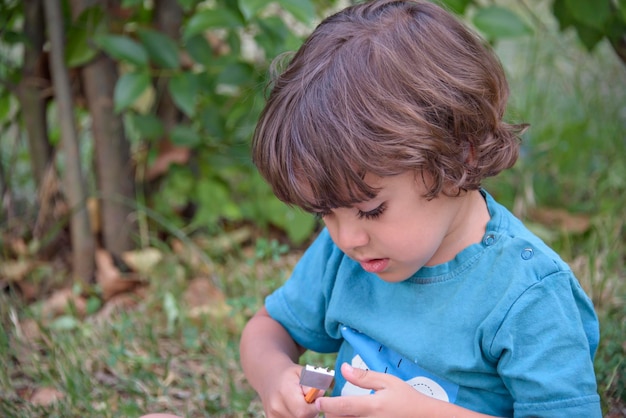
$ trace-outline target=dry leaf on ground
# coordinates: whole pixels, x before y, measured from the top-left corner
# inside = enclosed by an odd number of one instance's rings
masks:
[[[14,256],[26,256],[30,254],[28,246],[22,237],[17,237],[12,234],[0,231],[1,236],[1,240],[3,243],[4,249]]]
[[[183,165],[187,163],[191,155],[190,149],[186,147],[180,147],[173,144],[169,141],[162,141],[160,145],[159,153],[153,164],[148,169],[146,173],[146,180],[150,181],[155,179],[164,174],[168,171],[171,164],[178,164]]]
[[[214,285],[212,281],[207,278],[202,277],[191,280],[188,287],[184,293],[183,298],[189,309],[189,317],[196,318],[205,315],[218,319],[227,319],[231,312],[231,306],[227,303],[226,298],[222,291]]]
[[[131,270],[144,274],[150,273],[155,266],[163,259],[163,255],[161,251],[155,248],[146,248],[138,250],[123,252],[122,259]]]
[[[46,406],[51,404],[61,399],[65,396],[62,392],[50,387],[45,387],[36,389],[30,398],[30,402],[36,405]]]
[[[33,301],[37,299],[40,295],[41,291],[40,287],[26,280],[23,280],[16,283],[21,293],[22,297],[25,301]]]
[[[252,240],[254,233],[253,229],[247,225],[230,231],[225,231],[218,236],[213,236],[200,238],[196,238],[195,241],[199,247],[205,250],[209,253],[224,253],[232,251],[236,248],[240,248],[244,243]]]
[[[185,263],[192,267],[196,271],[202,272],[202,274],[210,275],[214,270],[211,259],[202,255],[202,251],[196,247],[187,244],[177,239],[173,239],[171,243],[172,251]]]
[[[97,323],[105,322],[115,314],[121,312],[129,311],[136,307],[139,300],[145,297],[142,291],[140,291],[146,287],[136,287],[132,292],[120,294],[111,297],[97,313],[92,316],[93,320]]]
[[[33,342],[39,340],[42,336],[41,330],[38,323],[33,319],[27,318],[19,322],[19,332],[16,334],[27,342]]]
[[[98,249],[95,254],[96,270],[96,280],[101,289],[103,298],[106,301],[115,295],[131,290],[142,283],[136,274],[122,274],[119,269],[115,266],[113,259],[110,253],[102,249]]]
[[[0,263],[0,280],[11,282],[16,282],[22,280],[30,272],[36,267],[37,263],[33,260],[21,259],[23,260],[5,260]]]
[[[191,280],[184,294],[184,300],[190,308],[196,308],[208,305],[221,305],[226,303],[226,298],[222,291],[216,287],[210,279],[201,277]]]
[[[552,228],[557,228],[570,233],[580,234],[585,232],[591,227],[591,218],[587,215],[573,214],[563,209],[549,208],[534,208],[530,213],[530,217],[537,222]]]
[[[43,302],[42,311],[42,316],[45,318],[51,318],[68,312],[68,308],[73,307],[78,316],[83,316],[86,314],[87,302],[82,296],[76,294],[70,289],[62,289],[56,291],[47,299]]]
[[[0,289],[11,286],[17,286],[21,293],[23,299],[28,301],[36,299],[39,295],[39,289],[27,280],[28,275],[38,266],[38,262],[34,260],[21,259],[19,260],[4,260],[0,265]]]

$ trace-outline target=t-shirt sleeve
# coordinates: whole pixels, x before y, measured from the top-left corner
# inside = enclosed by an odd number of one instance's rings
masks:
[[[338,267],[345,255],[333,244],[326,229],[324,229],[304,254],[297,264],[291,276],[288,281],[265,299],[265,306],[270,316],[281,324],[298,344],[313,351],[329,353],[338,351],[341,342],[340,338],[334,338],[328,334],[325,325],[326,313]]]
[[[560,271],[545,278],[527,289],[512,305],[494,338],[489,352],[498,362],[498,371],[514,399],[514,417],[602,417],[593,364],[593,360],[599,337],[598,323],[591,302],[571,273],[567,271]]]

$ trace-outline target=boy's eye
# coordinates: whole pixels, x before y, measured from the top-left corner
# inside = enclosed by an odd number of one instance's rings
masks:
[[[383,203],[371,211],[366,212],[359,210],[357,216],[360,220],[361,219],[373,220],[378,218],[382,215],[386,208],[386,204]]]

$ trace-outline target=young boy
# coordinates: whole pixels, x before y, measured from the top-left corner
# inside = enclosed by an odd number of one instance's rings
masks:
[[[502,122],[509,91],[501,65],[488,47],[446,11],[426,1],[377,0],[352,6],[323,21],[293,57],[284,72],[277,77],[253,138],[253,160],[280,200],[320,215],[326,226],[298,263],[290,279],[266,299],[265,306],[246,324],[241,341],[241,360],[246,377],[261,397],[267,417],[357,416],[362,417],[453,417],[502,416],[529,417],[601,417],[593,365],[598,339],[598,322],[591,303],[565,262],[481,187],[482,180],[512,166],[518,157],[519,133],[526,127]],[[311,405],[305,401],[298,361],[303,351],[338,352],[336,382],[331,397],[318,397]]]

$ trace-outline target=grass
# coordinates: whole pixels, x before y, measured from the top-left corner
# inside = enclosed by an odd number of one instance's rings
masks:
[[[46,320],[38,304],[27,305],[11,291],[0,293],[0,417],[136,417],[146,412],[168,411],[189,417],[256,417],[262,415],[262,407],[240,371],[237,348],[240,331],[247,320],[262,303],[264,297],[286,279],[298,256],[298,251],[288,251],[267,238],[247,247],[209,255],[213,261],[209,270],[199,267],[173,252],[166,253],[136,300],[110,312],[105,309],[82,318],[70,309],[60,319]],[[542,236],[570,263],[595,304],[601,321],[601,341],[595,364],[605,416],[623,416],[626,405],[626,225],[626,72],[626,67],[619,63],[606,44],[590,55],[576,47],[574,38],[557,36],[547,33],[534,39],[499,44],[498,49],[508,71],[512,87],[511,116],[533,124],[525,138],[522,158],[515,168],[488,182],[487,188]],[[226,302],[213,301],[217,309],[195,310],[186,305],[185,292],[193,278],[206,276],[218,283]],[[556,223],[547,225],[532,214],[535,208],[563,209],[590,222],[583,231]],[[44,279],[56,280],[57,271],[44,269]],[[317,362],[329,362],[329,358],[308,354]],[[42,406],[32,402],[34,395],[41,396]],[[58,401],[45,405],[55,394]]]
[[[260,305],[265,295],[287,277],[295,259],[295,254],[278,256],[269,254],[257,259],[253,253],[247,259],[227,257],[212,273],[226,290],[226,309],[197,313],[185,306],[185,290],[189,282],[185,263],[172,254],[158,265],[145,290],[136,296],[141,299],[131,310],[121,309],[108,315],[94,315],[71,327],[42,326],[39,333],[33,332],[29,318],[41,322],[34,308],[21,305],[18,297],[7,293],[0,296],[0,314],[3,319],[0,344],[0,416],[7,417],[137,417],[150,411],[171,411],[189,417],[226,417],[261,416],[262,409],[253,392],[245,382],[238,363],[238,338],[244,323]],[[23,399],[43,387],[57,389],[64,397],[48,406],[37,406]],[[23,328],[30,323],[30,330]],[[19,324],[14,318],[20,316]]]

